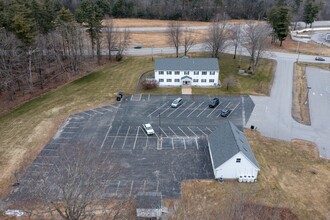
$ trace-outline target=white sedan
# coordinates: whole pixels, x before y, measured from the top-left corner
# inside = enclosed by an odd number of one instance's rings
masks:
[[[151,125],[149,124],[143,124],[143,126],[142,124],[143,128],[147,134],[148,135],[153,135],[155,133]]]

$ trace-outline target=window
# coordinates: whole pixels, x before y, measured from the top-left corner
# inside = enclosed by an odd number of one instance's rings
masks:
[[[180,79],[175,79],[174,82],[180,82]]]
[[[167,79],[166,82],[172,82],[172,79]]]
[[[201,79],[202,84],[204,82],[206,82],[206,79]]]
[[[175,71],[175,75],[180,75],[180,72],[179,71]]]
[[[171,71],[167,71],[167,75],[172,75],[172,72]]]
[[[215,75],[215,71],[211,72],[210,71],[210,75]]]
[[[159,79],[159,82],[164,82],[164,79]]]
[[[189,75],[189,71],[184,71],[184,75]]]
[[[207,73],[208,72],[204,71],[203,70],[202,75],[207,75]]]
[[[193,82],[198,82],[198,79],[193,79]]]
[[[236,163],[240,163],[241,162],[241,158],[237,158],[236,161]]]
[[[200,72],[196,71],[195,70],[194,75],[199,75],[199,73]]]
[[[164,75],[164,71],[159,71],[159,75]]]
[[[209,79],[209,82],[214,82],[214,79]]]

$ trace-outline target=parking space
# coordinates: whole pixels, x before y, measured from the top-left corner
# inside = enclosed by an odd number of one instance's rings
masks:
[[[40,166],[46,165],[51,166],[59,156],[59,148],[71,148],[75,146],[91,148],[101,156],[105,156],[109,159],[109,163],[115,163],[120,169],[120,175],[105,180],[104,198],[126,198],[134,195],[140,191],[161,191],[164,197],[179,197],[181,182],[186,179],[206,179],[213,178],[212,168],[208,150],[207,136],[225,119],[220,114],[222,108],[230,108],[231,112],[227,117],[241,129],[248,119],[254,106],[251,99],[246,96],[219,97],[221,103],[213,109],[208,107],[209,101],[214,97],[206,96],[182,96],[184,103],[177,108],[170,108],[171,102],[178,96],[152,95],[137,95],[135,96],[124,96],[121,102],[80,113],[71,116],[49,143],[45,146],[32,165],[27,171],[22,181],[27,184],[30,178],[36,178],[41,171]],[[145,123],[150,123],[156,133],[148,136],[141,125]],[[28,188],[23,184],[20,189],[20,193]]]

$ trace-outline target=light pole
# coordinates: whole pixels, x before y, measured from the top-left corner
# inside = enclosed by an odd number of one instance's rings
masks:
[[[159,122],[159,136],[161,139],[161,120],[160,113],[158,114]]]

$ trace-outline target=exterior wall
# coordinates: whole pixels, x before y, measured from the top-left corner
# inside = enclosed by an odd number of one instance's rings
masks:
[[[180,78],[187,76],[192,78],[190,85],[195,86],[217,86],[219,83],[219,71],[183,71],[165,70],[161,71],[162,70],[155,70],[155,80],[159,82],[159,86],[179,86],[183,85],[183,81],[187,79],[182,79]],[[206,75],[202,75],[202,72],[206,72]],[[202,80],[204,80],[207,82],[202,82]],[[164,72],[161,75],[160,72]],[[198,72],[198,75],[194,74],[196,73]],[[211,73],[215,73],[212,76]],[[196,79],[199,82],[195,82]],[[172,73],[168,74],[169,71]],[[162,78],[163,82],[160,81]],[[170,82],[167,80],[171,80]],[[178,74],[175,73],[178,72]]]
[[[215,178],[218,179],[222,178],[225,179],[237,179],[241,176],[254,176],[254,179],[257,179],[259,168],[254,165],[243,153],[240,152],[215,169],[214,172]],[[236,162],[237,158],[241,159],[239,163]]]
[[[157,218],[161,217],[162,211],[161,209],[136,209],[137,213],[137,217],[150,218]]]

